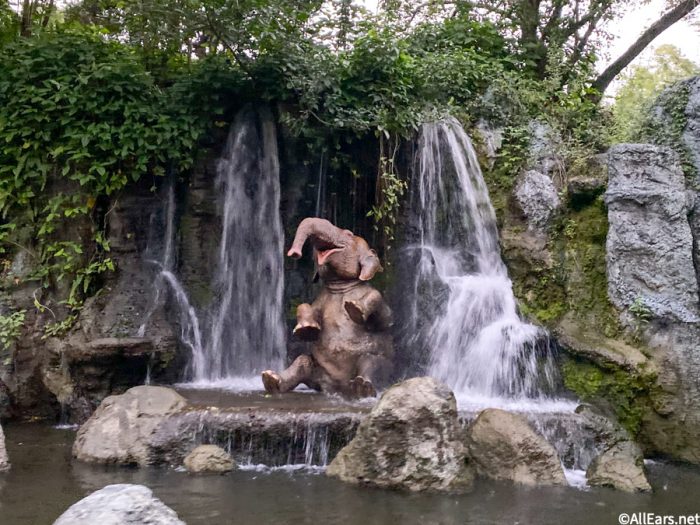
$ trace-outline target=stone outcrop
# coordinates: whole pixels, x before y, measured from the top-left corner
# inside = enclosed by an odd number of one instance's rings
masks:
[[[150,489],[142,485],[124,484],[116,484],[107,486],[91,494],[73,505],[67,510],[55,521],[53,525],[93,525],[97,524],[122,525],[185,525],[175,512],[154,496]]]
[[[206,472],[221,473],[229,472],[235,468],[235,464],[230,454],[220,447],[215,445],[200,445],[186,456],[183,463],[187,471],[191,473],[202,473]]]
[[[498,409],[486,409],[480,413],[467,430],[467,442],[469,454],[479,474],[496,480],[510,480],[517,483],[531,486],[540,485],[567,485],[560,460],[555,449],[539,434],[534,430],[523,416]]]
[[[9,470],[10,466],[5,444],[5,439],[3,430],[1,425],[0,428],[0,472],[3,472]]]
[[[697,232],[693,227],[694,208],[697,191],[684,175],[678,153],[667,147],[644,144],[621,144],[610,149],[609,156],[609,184],[606,197],[610,227],[607,242],[608,288],[611,301],[620,311],[623,324],[645,342],[653,369],[657,375],[648,408],[642,414],[640,439],[647,451],[694,462],[700,462],[700,350],[700,293],[697,276]],[[654,117],[662,123],[665,118],[661,105],[654,109]],[[689,116],[686,134],[695,132]]]
[[[589,486],[605,486],[629,492],[643,492],[650,491],[651,487],[645,476],[643,466],[643,458],[640,448],[631,441],[620,441],[609,448],[593,460],[586,473]]]
[[[140,386],[129,389],[125,394],[106,398],[92,416],[79,430],[73,448],[73,455],[78,459],[90,462],[146,465],[150,463],[149,452],[149,441],[153,433],[166,418],[184,408],[187,404],[186,400],[172,389],[154,386]]]
[[[520,176],[515,188],[514,197],[526,220],[529,228],[536,231],[545,231],[549,226],[556,210],[560,208],[561,202],[556,189],[552,180],[548,175],[532,170],[525,172]]]
[[[646,310],[656,318],[687,323],[700,322],[698,284],[693,263],[693,239],[688,219],[690,204],[684,178],[677,155],[668,148],[644,144],[622,144],[612,147],[609,153],[609,183],[605,198],[608,208],[609,228],[607,243],[608,288],[610,299],[616,307],[635,315],[634,308]]]
[[[386,488],[406,489],[414,491],[463,491],[470,488],[473,482],[473,470],[467,461],[462,432],[458,419],[455,397],[448,387],[429,377],[421,377],[407,380],[386,390],[368,416],[362,421],[354,439],[340,451],[327,469],[327,475],[355,484],[363,484]]]

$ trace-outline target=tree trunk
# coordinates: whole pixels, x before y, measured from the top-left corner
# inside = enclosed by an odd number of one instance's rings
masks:
[[[672,25],[687,15],[698,6],[700,0],[683,0],[675,7],[666,13],[641,34],[637,41],[632,44],[622,55],[608,66],[596,79],[591,86],[598,90],[601,96],[617,75],[628,65],[660,34]]]

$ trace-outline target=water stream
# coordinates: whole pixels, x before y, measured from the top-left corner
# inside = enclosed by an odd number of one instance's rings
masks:
[[[158,268],[152,302],[136,335],[144,337],[153,312],[169,297],[172,308],[177,312],[181,340],[191,355],[187,375],[195,386],[217,386],[242,389],[260,388],[259,374],[264,368],[280,368],[285,345],[282,298],[283,288],[283,232],[279,211],[280,192],[278,159],[275,124],[269,112],[247,108],[238,114],[231,128],[226,145],[217,165],[216,188],[221,219],[221,230],[217,262],[211,287],[215,296],[206,311],[197,312],[190,302],[186,290],[178,278],[175,252],[176,204],[173,185],[169,186],[162,215],[163,246],[159,260],[150,259]]]
[[[556,369],[546,330],[521,320],[505,265],[501,259],[496,218],[472,143],[458,121],[450,118],[439,122],[424,124],[420,132],[410,195],[409,226],[414,241],[406,249],[413,267],[410,298],[405,321],[410,343],[423,354],[428,374],[442,380],[454,390],[461,406],[502,406],[524,410],[547,411],[572,408],[571,404],[555,400],[552,395],[556,385]]]

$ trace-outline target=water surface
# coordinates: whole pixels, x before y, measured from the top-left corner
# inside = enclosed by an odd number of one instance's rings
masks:
[[[480,480],[472,493],[460,496],[413,494],[350,486],[316,473],[275,471],[271,472],[242,471],[223,476],[191,476],[184,472],[163,468],[127,468],[90,465],[71,460],[70,451],[75,431],[55,429],[41,424],[9,424],[4,429],[13,470],[6,474],[0,474],[0,524],[5,525],[50,524],[69,506],[91,492],[111,483],[136,483],[148,486],[189,525],[252,524],[258,525],[347,524],[351,525],[422,524],[612,524],[617,523],[619,513],[648,512],[679,515],[700,512],[700,468],[662,463],[648,465],[650,480],[656,491],[652,494],[628,494],[607,489],[579,490],[571,487],[530,489],[509,484]]]

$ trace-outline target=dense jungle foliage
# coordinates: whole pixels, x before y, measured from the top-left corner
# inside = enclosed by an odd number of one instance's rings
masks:
[[[600,24],[617,16],[627,2],[591,0],[575,10],[561,0],[541,3],[533,12],[524,2],[476,3],[384,1],[376,14],[349,0],[240,0],[81,0],[58,10],[53,2],[29,0],[14,9],[6,0],[0,0],[0,239],[7,279],[11,255],[20,250],[32,258],[38,270],[28,277],[41,288],[64,289],[63,302],[74,315],[84,299],[99,287],[99,276],[113,268],[103,230],[108,203],[132,181],[187,171],[215,128],[227,126],[234,112],[246,102],[265,102],[275,107],[281,119],[313,151],[328,151],[333,169],[365,176],[345,150],[348,144],[369,138],[377,143],[376,196],[369,213],[387,239],[391,238],[400,199],[407,186],[394,164],[397,150],[422,121],[450,113],[470,126],[482,120],[504,128],[505,143],[491,176],[494,186],[508,185],[526,159],[528,122],[542,120],[563,137],[562,148],[572,165],[608,144],[611,116],[593,87],[594,62],[606,36]],[[40,292],[34,295],[36,308],[43,308]],[[86,235],[94,239],[86,251]],[[67,327],[58,323],[51,334]]]

